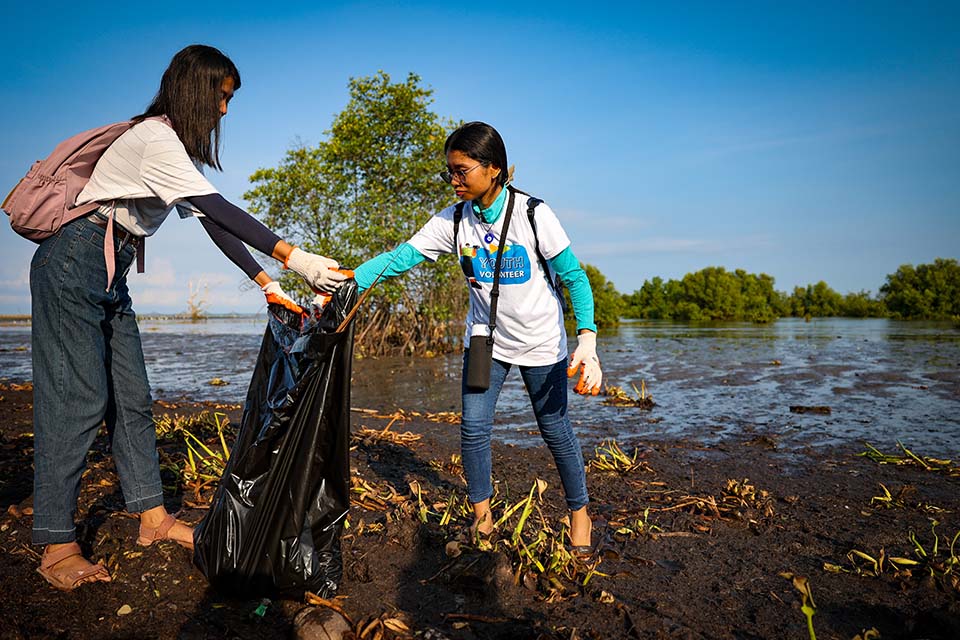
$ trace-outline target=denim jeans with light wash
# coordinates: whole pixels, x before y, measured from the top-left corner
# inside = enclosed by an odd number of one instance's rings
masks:
[[[533,408],[541,435],[552,454],[564,489],[567,505],[570,510],[577,510],[589,503],[582,452],[567,414],[567,380],[565,359],[554,364],[534,367],[518,366]],[[468,387],[465,382],[469,352],[467,348],[464,357],[462,392],[463,414],[461,425],[461,452],[468,488],[468,499],[473,503],[481,502],[493,496],[491,480],[491,436],[496,403],[505,379],[512,365],[496,359],[492,361],[490,387],[483,391]]]
[[[34,391],[34,505],[33,540],[35,544],[65,543],[76,539],[74,519],[86,457],[104,418],[111,436],[112,450],[128,511],[139,512],[163,504],[151,398],[136,319],[126,283],[126,274],[136,254],[133,247],[117,239],[116,277],[107,291],[103,228],[84,218],[69,223],[39,245],[31,262],[30,281],[32,300],[32,348]]]

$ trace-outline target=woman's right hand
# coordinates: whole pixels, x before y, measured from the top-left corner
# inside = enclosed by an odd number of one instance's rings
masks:
[[[285,267],[299,274],[315,292],[328,294],[333,293],[348,277],[337,271],[339,266],[336,261],[319,255],[306,252],[294,246],[285,262]]]
[[[571,358],[567,373],[568,377],[572,377],[580,370],[580,378],[574,388],[574,392],[583,395],[598,395],[601,389],[603,375],[596,349],[596,333],[585,330],[577,336],[578,345]]]

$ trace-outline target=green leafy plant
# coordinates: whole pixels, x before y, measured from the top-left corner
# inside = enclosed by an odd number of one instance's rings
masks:
[[[802,599],[801,610],[806,617],[808,632],[810,640],[816,640],[816,637],[813,624],[813,617],[816,612],[816,606],[812,594],[812,590],[806,577],[796,575],[789,572],[780,573],[781,576],[791,581],[795,589],[800,592]]]

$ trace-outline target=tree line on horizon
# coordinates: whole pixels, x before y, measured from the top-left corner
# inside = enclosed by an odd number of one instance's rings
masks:
[[[960,320],[960,265],[956,259],[936,258],[932,264],[901,265],[894,274],[888,274],[876,297],[865,291],[840,294],[823,281],[793,289],[791,293],[775,290],[773,277],[766,274],[752,274],[740,269],[728,271],[723,267],[711,266],[675,279],[652,278],[631,294],[620,294],[597,268],[587,264],[587,272],[593,286],[598,326],[614,326],[621,318],[693,321],[747,321],[764,323],[785,317],[827,317]]]
[[[438,116],[429,108],[433,94],[413,72],[397,83],[384,71],[349,80],[349,101],[316,145],[299,144],[289,150],[278,166],[258,169],[250,178],[252,188],[244,194],[252,212],[276,232],[307,250],[336,258],[343,265],[356,265],[409,239],[432,215],[450,204],[449,187],[434,176],[443,168],[443,141],[460,122]],[[784,316],[823,316],[936,318],[960,316],[960,271],[955,260],[936,260],[933,265],[904,266],[888,277],[877,298],[863,292],[842,296],[822,282],[787,293],[775,291],[773,277],[709,267],[675,280],[652,279],[632,294],[621,294],[596,266],[583,265],[593,288],[597,324],[601,327],[615,326],[623,317],[686,320],[746,320],[765,323]],[[455,258],[426,262],[402,277],[377,283],[358,318],[354,344],[361,355],[438,354],[460,349],[468,294]],[[301,281],[287,272],[279,275],[284,289],[303,299],[313,296]]]

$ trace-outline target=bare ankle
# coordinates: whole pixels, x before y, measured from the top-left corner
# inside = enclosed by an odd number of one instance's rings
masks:
[[[489,510],[479,515],[475,515],[474,522],[472,528],[483,533],[490,533],[494,528],[492,513]]]

